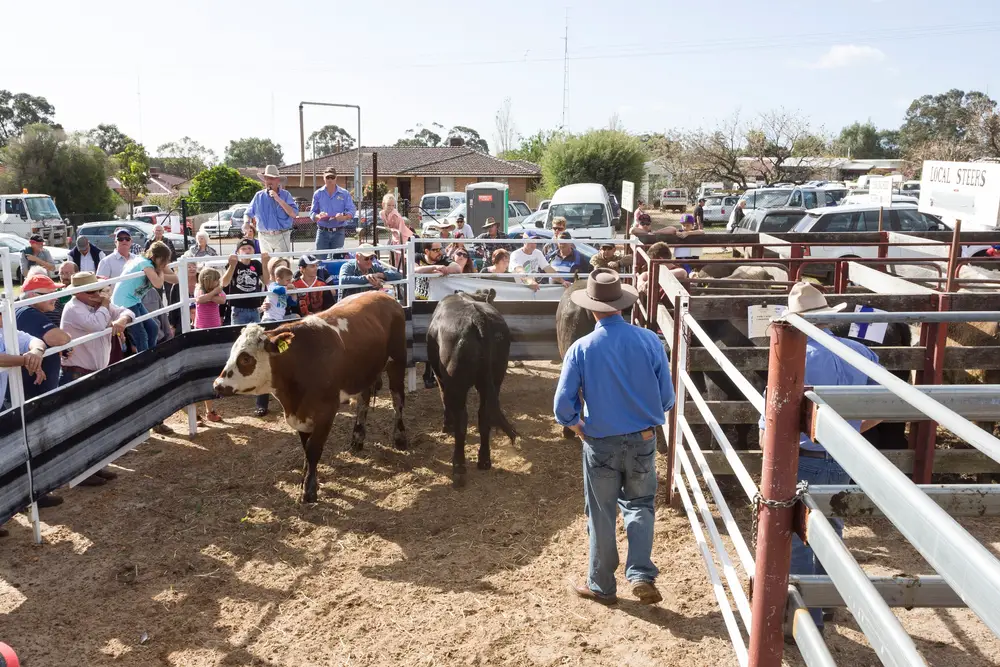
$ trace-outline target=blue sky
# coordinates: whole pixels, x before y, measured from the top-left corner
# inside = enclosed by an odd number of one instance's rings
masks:
[[[112,122],[150,148],[187,135],[221,153],[230,138],[268,136],[282,144],[287,162],[298,161],[298,103],[303,100],[361,104],[363,143],[391,144],[417,123],[472,126],[494,147],[494,116],[506,96],[511,99],[514,122],[522,134],[559,127],[562,111],[564,22],[569,11],[569,127],[573,132],[606,125],[614,112],[632,133],[709,126],[739,110],[744,116],[779,107],[798,111],[832,134],[849,122],[871,118],[878,126],[898,126],[912,98],[953,88],[987,90],[1000,97],[1000,60],[995,49],[1000,28],[1000,3],[965,0],[857,0],[748,3],[734,0],[690,2],[639,0],[622,5],[593,1],[476,3],[452,1],[347,3],[180,0],[170,2],[48,0],[5,7],[5,25],[22,27],[4,32],[5,57],[0,64],[0,87],[42,95],[55,105],[58,120],[71,131]],[[331,122],[355,131],[354,111],[306,109],[306,133]]]

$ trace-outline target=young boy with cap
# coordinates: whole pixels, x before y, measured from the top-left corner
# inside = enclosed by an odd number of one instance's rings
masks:
[[[231,324],[240,325],[260,322],[260,313],[259,309],[263,302],[263,296],[233,299],[242,295],[263,292],[265,286],[269,281],[267,270],[268,255],[263,252],[262,259],[251,259],[254,252],[254,245],[252,241],[243,238],[237,245],[236,254],[231,255],[222,282],[228,297],[231,301]]]
[[[328,285],[324,278],[319,276],[320,266],[317,257],[307,253],[300,258],[299,263],[300,274],[298,279],[293,282],[294,289],[304,289],[320,287]],[[300,315],[303,317],[320,312],[334,305],[335,300],[331,289],[322,291],[308,292],[297,294]]]

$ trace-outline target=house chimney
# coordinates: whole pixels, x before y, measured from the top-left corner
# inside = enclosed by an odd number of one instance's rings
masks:
[[[453,136],[448,138],[448,147],[460,147],[465,145],[463,137]]]

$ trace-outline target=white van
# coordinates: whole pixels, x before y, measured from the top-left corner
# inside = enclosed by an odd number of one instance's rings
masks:
[[[420,200],[420,207],[421,221],[422,225],[428,221],[441,221],[454,209],[458,206],[466,203],[466,194],[463,192],[441,192],[437,193],[429,193],[422,196]]]
[[[14,234],[26,239],[36,232],[43,236],[47,245],[62,247],[66,245],[66,226],[52,198],[44,194],[9,194],[0,196],[0,232]]]
[[[552,221],[555,217],[564,217],[567,222],[567,230],[576,238],[610,239],[614,237],[612,210],[606,189],[603,185],[594,183],[581,183],[561,187],[553,194],[546,219],[546,228],[551,229]]]

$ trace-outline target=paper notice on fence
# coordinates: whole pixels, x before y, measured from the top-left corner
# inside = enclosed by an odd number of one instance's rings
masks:
[[[456,291],[469,292],[481,290],[495,289],[497,293],[496,300],[501,301],[559,301],[566,289],[561,285],[543,285],[536,291],[525,285],[500,279],[459,277],[453,274],[447,277],[429,279],[428,299],[433,300],[440,300]]]
[[[747,308],[748,318],[748,337],[752,339],[768,337],[770,335],[769,326],[771,319],[783,315],[788,306],[780,305],[752,305]]]
[[[859,338],[881,344],[884,340],[887,330],[888,323],[852,323],[849,332],[849,337],[854,338]],[[886,312],[869,306],[859,305],[855,307],[855,312],[871,313]]]

